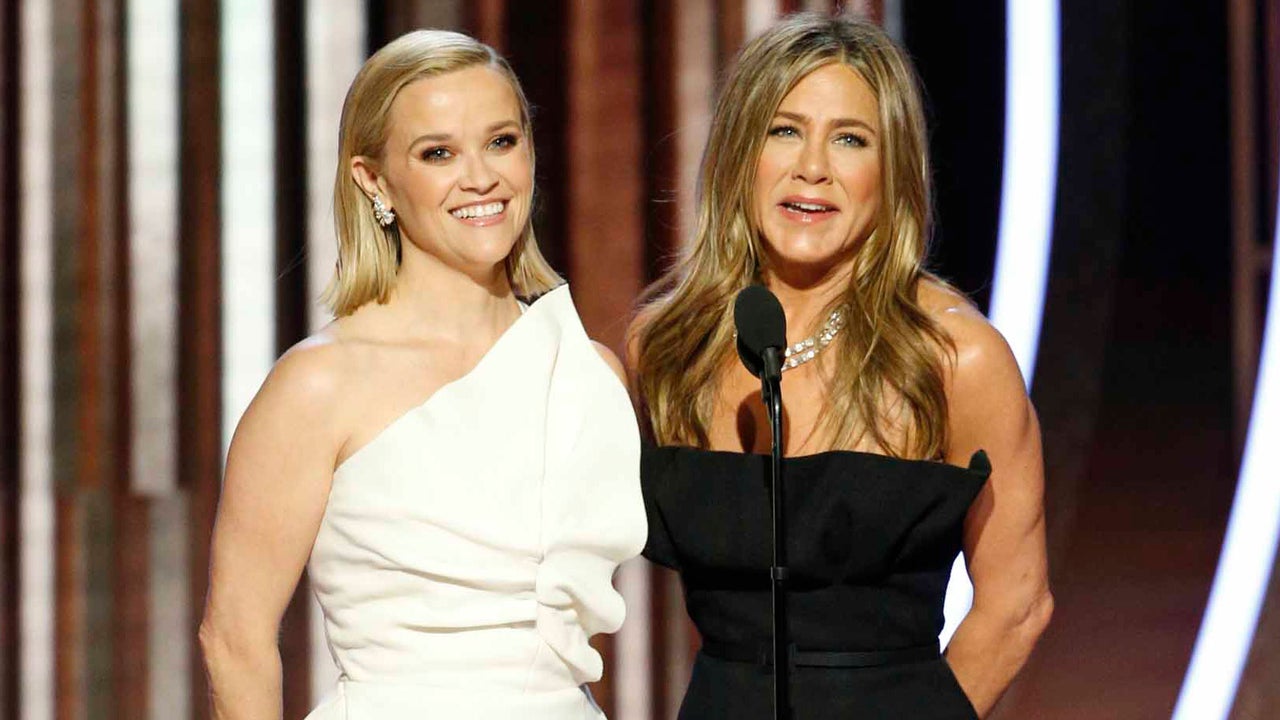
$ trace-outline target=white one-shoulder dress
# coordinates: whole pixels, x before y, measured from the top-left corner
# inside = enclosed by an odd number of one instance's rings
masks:
[[[591,634],[617,631],[625,617],[623,599],[610,583],[615,566],[642,551],[647,525],[639,485],[639,435],[626,390],[585,334],[566,285],[535,300],[467,375],[442,387],[420,405],[400,417],[338,467],[308,566],[312,585],[323,611],[329,647],[342,678],[307,720],[404,720],[424,718],[594,720],[604,717],[583,685],[602,677],[602,657],[587,643]]]

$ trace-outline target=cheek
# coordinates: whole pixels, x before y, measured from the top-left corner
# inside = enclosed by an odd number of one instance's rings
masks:
[[[443,168],[435,168],[419,165],[410,167],[399,177],[395,179],[395,188],[406,203],[419,208],[431,208],[444,203],[453,182],[449,172]]]
[[[855,200],[870,202],[878,201],[880,186],[880,173],[878,163],[861,163],[847,169],[845,185]]]
[[[533,184],[533,168],[531,160],[527,153],[514,152],[498,160],[500,171],[514,191],[523,192],[531,188]]]

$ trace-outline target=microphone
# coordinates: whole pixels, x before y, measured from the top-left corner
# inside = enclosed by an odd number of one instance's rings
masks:
[[[782,397],[780,380],[782,359],[786,342],[786,320],[782,307],[775,295],[761,285],[751,285],[740,291],[735,299],[734,312],[739,357],[750,372],[761,380],[763,400],[770,420],[771,446],[770,482],[773,559],[770,569],[771,584],[774,684],[774,720],[788,720],[792,717],[790,701],[790,634],[788,624],[786,585],[788,578],[784,479],[782,461]]]
[[[739,292],[734,302],[734,319],[737,332],[737,351],[742,362],[753,375],[767,382],[779,380],[781,372],[782,354],[786,344],[786,322],[784,312],[777,298],[766,287],[759,285],[750,285]]]

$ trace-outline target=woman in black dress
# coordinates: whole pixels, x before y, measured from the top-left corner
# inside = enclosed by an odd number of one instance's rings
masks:
[[[908,59],[875,25],[803,14],[785,20],[744,48],[719,97],[702,163],[697,233],[674,267],[655,285],[630,332],[629,349],[635,388],[656,445],[645,452],[642,472],[650,529],[646,556],[681,573],[689,613],[703,637],[680,718],[771,718],[770,623],[769,428],[758,381],[741,366],[734,350],[732,302],[740,288],[762,282],[779,297],[788,320],[790,352],[782,379],[789,553],[793,718],[966,719],[987,714],[1024,663],[1052,613],[1045,554],[1039,427],[1016,362],[1001,336],[961,294],[924,269],[930,217],[928,152],[919,89]],[[975,587],[974,605],[942,655],[937,646],[950,565],[962,549]]]

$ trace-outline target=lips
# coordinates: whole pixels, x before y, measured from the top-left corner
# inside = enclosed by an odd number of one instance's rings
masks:
[[[798,222],[814,222],[830,218],[839,212],[839,208],[829,202],[815,198],[791,196],[784,199],[777,204],[783,216]]]

